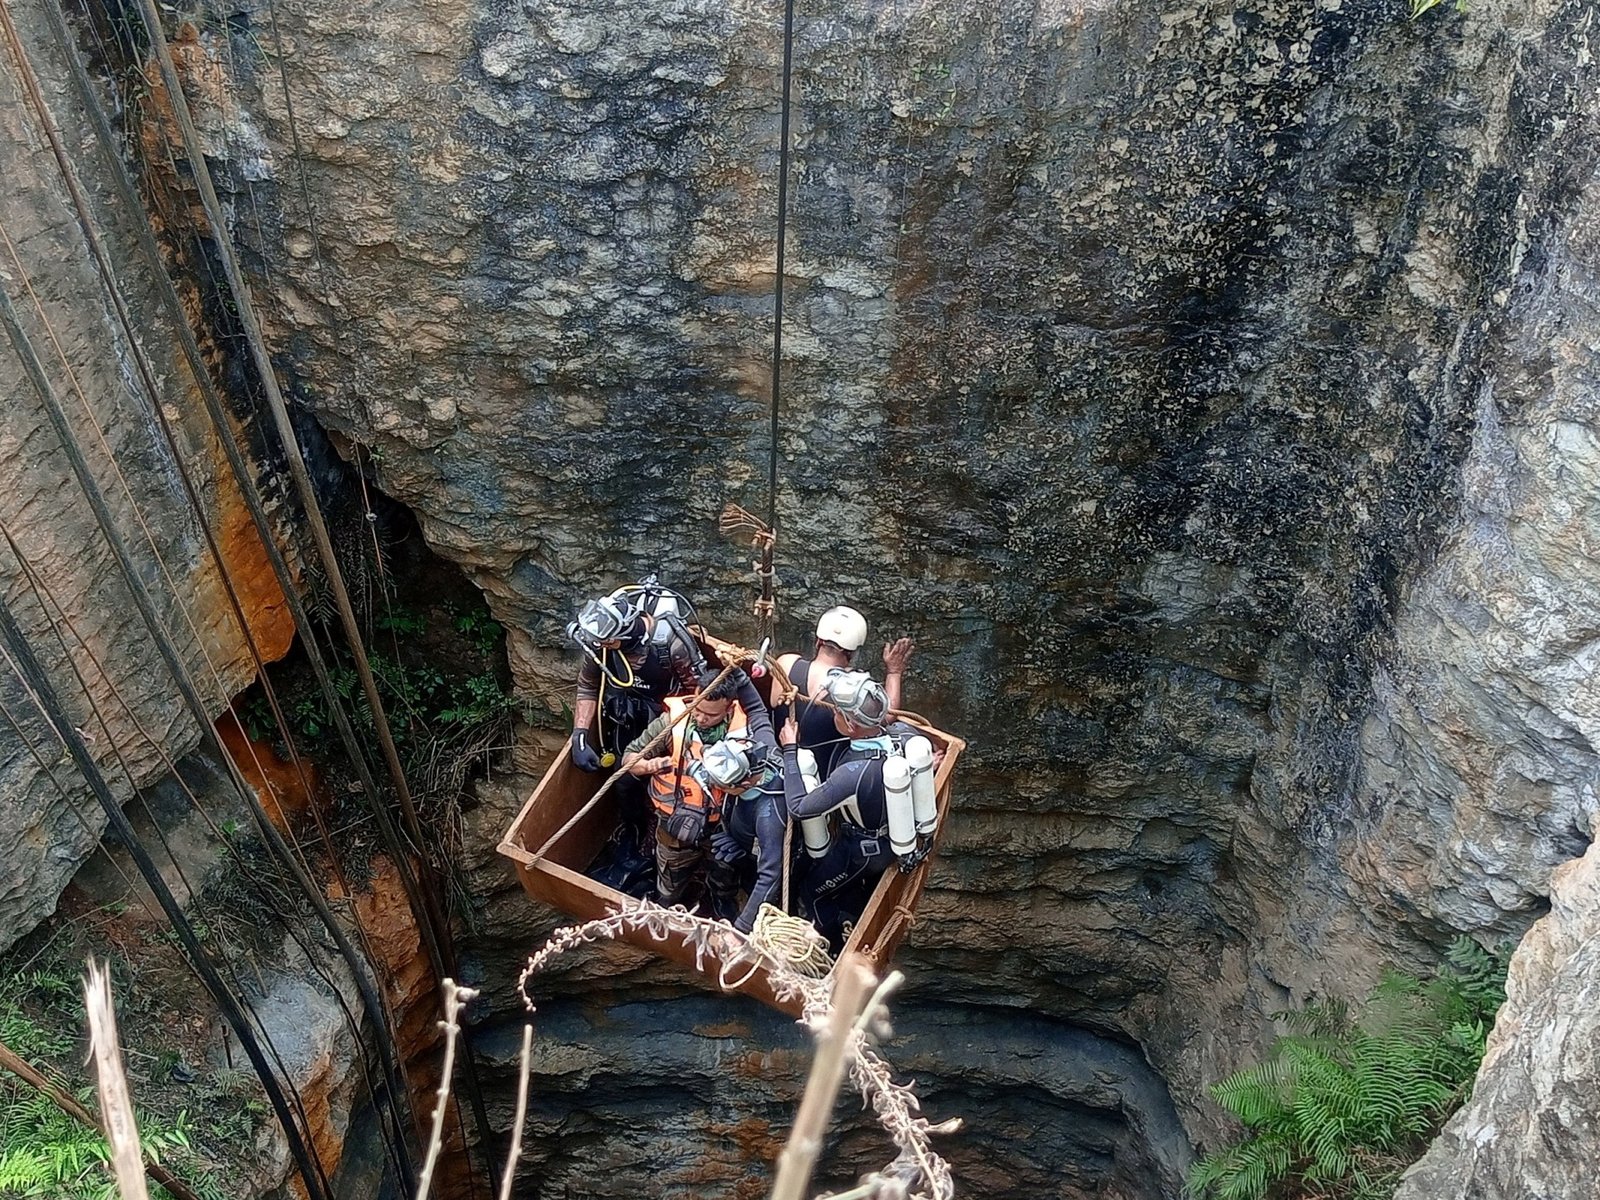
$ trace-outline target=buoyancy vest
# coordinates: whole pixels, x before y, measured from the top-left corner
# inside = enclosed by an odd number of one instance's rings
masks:
[[[692,716],[685,716],[689,706],[684,698],[672,697],[665,701],[665,715],[673,724],[669,752],[674,766],[669,770],[649,777],[648,787],[653,806],[664,816],[671,815],[680,805],[704,810],[708,825],[720,820],[723,796],[703,783],[697,768],[705,746],[727,737],[744,735],[746,728],[746,716],[741,707],[734,704],[720,733],[708,744]]]

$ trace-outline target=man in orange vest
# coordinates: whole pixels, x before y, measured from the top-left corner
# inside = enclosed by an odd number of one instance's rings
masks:
[[[658,901],[665,906],[683,902],[711,831],[720,823],[726,792],[707,775],[702,759],[706,749],[728,738],[750,739],[754,757],[764,759],[775,754],[770,718],[762,705],[749,713],[737,699],[748,681],[742,672],[735,670],[691,705],[686,698],[672,697],[665,700],[665,711],[626,747],[623,768],[632,776],[644,779],[657,816],[656,851]],[[646,759],[642,751],[669,727],[672,733],[665,752]]]

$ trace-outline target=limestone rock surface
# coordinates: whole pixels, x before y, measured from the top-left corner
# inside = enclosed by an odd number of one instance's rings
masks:
[[[1515,953],[1507,983],[1507,1001],[1498,1017],[1471,1101],[1449,1123],[1425,1156],[1409,1171],[1396,1194],[1396,1200],[1432,1200],[1436,1197],[1525,1197],[1529,1200],[1559,1200],[1587,1195],[1594,1187],[1594,1153],[1600,1138],[1600,924],[1600,849],[1591,848],[1584,856],[1557,869],[1551,881],[1552,911],[1532,928]]]
[[[785,641],[800,647],[817,611],[843,599],[867,611],[875,633],[919,639],[910,703],[973,744],[939,869],[906,952],[912,995],[1010,1017],[1043,1057],[1064,1057],[1070,1029],[1138,1048],[1194,1141],[1222,1132],[1204,1086],[1250,1058],[1271,1033],[1267,1014],[1317,993],[1359,994],[1385,964],[1422,969],[1454,930],[1516,936],[1545,910],[1552,869],[1585,849],[1595,810],[1596,505],[1595,60],[1588,0],[1484,0],[1411,23],[1399,0],[818,2],[799,24],[779,516]],[[318,421],[371,451],[384,487],[416,512],[431,545],[465,568],[509,630],[517,687],[557,726],[572,666],[561,629],[583,595],[655,569],[693,594],[719,631],[749,638],[747,555],[712,533],[725,500],[763,509],[780,45],[774,4],[536,0],[514,6],[384,0],[364,4],[191,5],[171,29],[289,387]],[[1104,1145],[1120,1145],[1077,1190],[1162,1196],[1175,1158],[1125,1140],[1135,1121],[1107,1106]],[[1005,1061],[956,1069],[1001,1109],[1032,1089],[1000,1021],[985,1032]],[[1044,1138],[1089,1165],[1070,1102],[1040,1106]],[[1003,1158],[984,1194],[1034,1195],[1037,1179]],[[486,931],[484,973],[503,975],[522,930]],[[636,1191],[606,1134],[589,1176]],[[574,1032],[604,1062],[630,1035]],[[636,962],[628,987],[671,986]],[[660,1095],[628,1111],[636,1125],[663,1111]]]
[[[1199,1139],[1222,1129],[1203,1086],[1248,1059],[1270,1034],[1266,1014],[1318,992],[1360,992],[1384,963],[1425,967],[1452,930],[1515,935],[1542,911],[1550,869],[1583,849],[1595,801],[1589,672],[1594,526],[1587,347],[1596,336],[1584,217],[1596,157],[1589,5],[1572,0],[1491,1],[1412,23],[1392,1],[948,4],[808,5],[799,25],[779,519],[786,641],[803,646],[808,619],[838,599],[858,604],[879,633],[918,637],[911,702],[973,743],[944,857],[907,956],[915,983],[979,1006],[1015,1005],[1137,1041]],[[467,569],[510,630],[519,688],[557,714],[572,666],[560,630],[583,594],[659,568],[728,633],[749,637],[744,555],[713,538],[712,518],[727,499],[762,507],[780,43],[769,4],[537,2],[493,11],[390,2],[368,7],[279,4],[281,42],[254,42],[201,9],[199,44],[230,76],[270,154],[216,154],[239,207],[238,237],[276,271],[261,289],[285,363],[317,418],[373,449],[386,488],[417,511],[430,542]]]

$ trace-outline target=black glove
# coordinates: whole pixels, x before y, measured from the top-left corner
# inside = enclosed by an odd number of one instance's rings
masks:
[[[699,845],[704,835],[707,821],[705,811],[688,805],[681,805],[661,821],[661,827],[673,838],[681,844],[687,846]]]
[[[601,765],[599,756],[588,743],[587,730],[576,730],[571,736],[571,757],[575,766],[587,772],[597,771]]]
[[[734,864],[746,856],[746,850],[733,836],[724,830],[719,829],[712,835],[710,842],[712,858],[721,863]]]

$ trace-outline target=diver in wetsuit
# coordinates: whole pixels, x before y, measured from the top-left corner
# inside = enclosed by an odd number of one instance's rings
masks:
[[[762,904],[772,901],[781,883],[788,821],[781,756],[754,743],[729,739],[707,751],[703,761],[709,779],[724,797],[721,825],[710,837],[712,859],[706,879],[713,912],[718,917],[731,918],[736,929],[747,935],[753,929]],[[746,859],[755,856],[755,873],[743,908],[732,914]]]
[[[778,736],[783,748],[785,794],[789,816],[796,821],[829,816],[836,827],[827,850],[807,863],[799,894],[815,925],[837,950],[845,940],[844,924],[857,920],[879,877],[897,859],[890,842],[887,799],[883,776],[884,762],[918,732],[913,726],[891,720],[887,690],[862,672],[833,672],[822,692],[834,707],[829,709],[838,746],[830,769],[819,785],[808,793],[798,762],[799,728],[793,717],[782,726]]]
[[[578,671],[570,748],[573,764],[588,772],[614,765],[633,741],[661,714],[666,697],[706,686],[721,672],[707,664],[699,645],[678,614],[682,598],[652,580],[636,587],[627,587],[586,603],[566,630],[585,655]],[[643,851],[649,812],[642,784],[624,776],[615,788],[622,819],[621,835],[613,857],[618,865],[610,884],[624,891],[648,863]],[[735,697],[747,716],[752,735],[770,746],[774,741],[768,710],[753,684],[739,671],[734,679]],[[597,723],[598,738],[592,741],[591,728]]]

